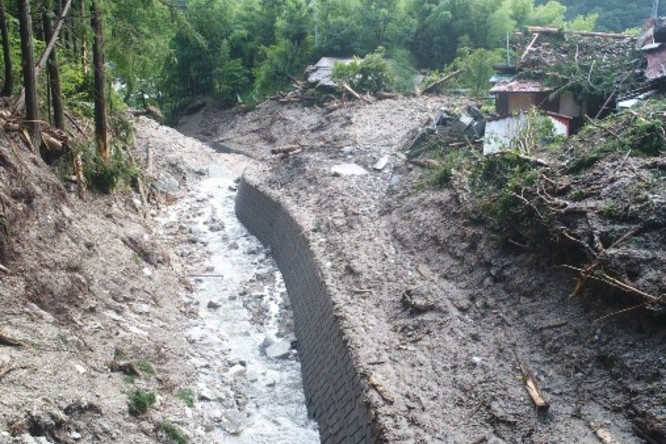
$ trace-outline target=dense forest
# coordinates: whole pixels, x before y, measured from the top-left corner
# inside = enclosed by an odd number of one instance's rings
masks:
[[[287,86],[320,56],[362,56],[373,54],[387,61],[394,89],[401,89],[401,78],[419,70],[435,71],[470,65],[477,78],[462,78],[470,88],[489,72],[492,63],[501,61],[507,35],[527,25],[545,25],[580,30],[637,28],[650,13],[651,4],[642,9],[617,1],[551,1],[540,3],[533,0],[106,0],[23,0],[17,1],[1,1],[3,32],[4,96],[17,95],[22,85],[17,79],[33,82],[22,67],[37,62],[25,58],[30,44],[34,47],[35,57],[43,54],[53,28],[63,18],[45,74],[40,72],[44,62],[36,68],[37,99],[41,108],[62,106],[94,117],[95,88],[106,86],[106,107],[153,104],[169,113],[186,106],[196,97],[208,97],[231,104],[239,102],[255,103]],[[22,26],[29,26],[35,44],[20,38]],[[30,23],[19,20],[24,7],[29,8]],[[63,120],[56,108],[51,114],[54,121]],[[95,60],[101,69],[91,69]]]
[[[571,18],[579,15],[598,14],[597,28],[601,31],[609,31],[620,32],[628,29],[638,27],[652,12],[653,0],[640,0],[632,2],[624,0],[561,0],[560,3],[567,7],[567,17]]]

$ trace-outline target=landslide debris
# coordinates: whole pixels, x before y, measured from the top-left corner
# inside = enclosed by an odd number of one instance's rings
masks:
[[[666,99],[652,99],[635,109],[619,113],[597,122],[592,121],[577,135],[567,140],[558,140],[544,134],[544,128],[533,126],[523,131],[504,153],[484,157],[472,146],[458,148],[439,143],[427,154],[439,161],[433,174],[432,183],[443,185],[448,183],[458,194],[471,219],[488,223],[506,243],[544,254],[549,262],[566,268],[579,278],[571,294],[578,295],[586,285],[596,284],[610,294],[628,296],[634,299],[634,304],[661,313],[666,307],[666,277],[663,272],[666,267],[666,213],[664,206],[666,199],[666,134],[664,130]]]
[[[642,443],[644,435],[659,443],[664,432],[663,383],[664,330],[659,321],[636,310],[598,320],[644,300],[605,284],[595,287],[589,279],[578,298],[570,298],[581,272],[560,267],[565,264],[581,268],[594,260],[609,260],[596,248],[593,254],[579,242],[556,236],[560,227],[592,248],[596,231],[608,253],[632,244],[619,241],[631,223],[620,218],[603,219],[605,199],[625,199],[633,168],[662,161],[659,156],[635,156],[619,150],[579,172],[567,171],[572,159],[585,156],[572,146],[582,138],[564,143],[546,136],[558,149],[542,146],[541,134],[526,134],[522,141],[527,150],[483,159],[478,148],[454,144],[440,134],[438,140],[412,160],[402,150],[443,106],[456,112],[466,109],[467,102],[461,97],[399,98],[329,110],[268,102],[254,110],[232,115],[209,110],[183,119],[182,124],[194,134],[202,130],[206,140],[226,143],[264,161],[256,176],[278,193],[302,225],[318,258],[344,330],[364,372],[381,382],[381,393],[370,383],[371,402],[387,442],[597,442],[600,436],[628,443]],[[591,198],[584,213],[558,214],[552,201],[542,202],[543,187],[553,199],[576,203],[576,189],[596,189],[603,199]],[[546,417],[537,414],[523,381],[520,361],[529,369],[551,406]],[[334,174],[335,166],[353,164],[367,171],[361,175]],[[596,138],[593,148],[612,138],[605,130],[591,128],[589,138]],[[603,262],[603,271],[623,282],[622,268]],[[270,150],[299,144],[297,151],[272,156]],[[556,222],[542,223],[532,205]],[[552,184],[570,180],[564,190]],[[642,215],[656,211],[645,205]],[[410,161],[421,159],[426,169]],[[655,285],[641,291],[659,291]],[[649,272],[641,282],[650,283]]]

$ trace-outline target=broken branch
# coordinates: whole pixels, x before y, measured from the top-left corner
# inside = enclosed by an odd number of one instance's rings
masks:
[[[538,386],[536,379],[524,361],[522,360],[516,355],[524,381],[525,387],[530,397],[539,411],[545,411],[549,409],[550,405],[546,399],[543,396]]]

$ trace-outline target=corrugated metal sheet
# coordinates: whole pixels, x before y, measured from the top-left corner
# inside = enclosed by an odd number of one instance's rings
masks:
[[[513,116],[497,120],[486,122],[485,134],[483,151],[484,155],[497,153],[509,149],[512,141],[527,125],[527,117],[524,113],[517,116]],[[569,123],[564,122],[564,116],[543,116],[544,119],[550,118],[554,125],[556,135],[568,136],[569,130]]]

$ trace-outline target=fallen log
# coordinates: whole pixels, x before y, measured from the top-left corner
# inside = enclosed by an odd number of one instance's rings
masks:
[[[42,140],[46,146],[50,151],[62,151],[63,147],[63,143],[53,137],[49,134],[45,132],[42,132]]]
[[[460,69],[436,81],[425,87],[421,93],[422,94],[428,93],[433,91],[439,87],[442,86],[456,77],[465,70]]]

